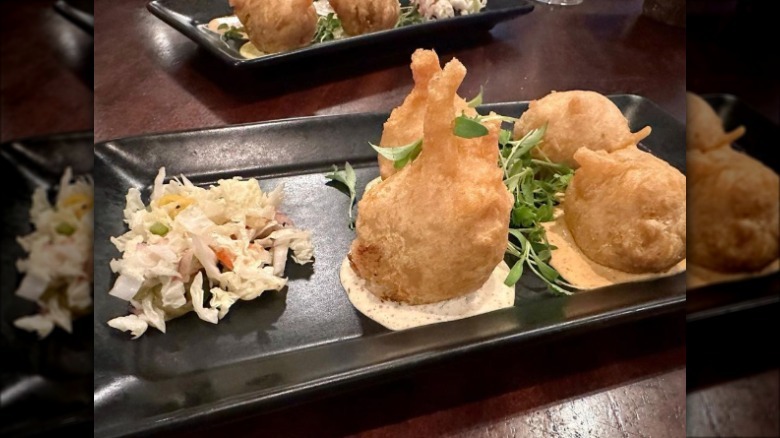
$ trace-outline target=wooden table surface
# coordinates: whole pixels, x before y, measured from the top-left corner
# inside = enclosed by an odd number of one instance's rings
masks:
[[[203,51],[196,44],[146,11],[145,0],[121,1],[98,0],[95,5],[95,131],[96,141],[154,132],[182,130],[311,115],[390,110],[401,102],[413,83],[407,64],[415,47],[396,46],[270,69],[245,72],[232,69]],[[585,88],[607,93],[634,93],[648,97],[679,118],[685,115],[685,30],[671,27],[641,16],[641,0],[588,0],[575,7],[552,7],[537,3],[533,13],[496,27],[491,33],[423,44],[436,49],[444,60],[456,55],[469,70],[460,94],[472,97],[484,84],[486,103],[535,99],[553,90]]]
[[[0,69],[0,142],[55,133],[91,130],[93,119],[93,37],[53,10],[54,0],[0,1]]]
[[[389,382],[209,430],[201,435],[330,436],[352,435],[376,437],[427,436],[628,436],[683,436],[685,429],[685,332],[682,314],[656,321],[613,329],[550,344],[509,349],[455,361]],[[143,1],[96,1],[95,58],[95,141],[154,132],[174,131],[302,116],[390,110],[401,102],[413,83],[407,66],[414,47],[401,47],[320,59],[315,63],[244,72],[231,69],[146,11]],[[565,8],[537,4],[533,13],[497,27],[489,34],[444,43],[427,41],[425,47],[435,47],[444,60],[456,56],[470,69],[460,94],[471,97],[484,85],[486,103],[534,99],[556,89],[586,88],[606,93],[633,93],[648,97],[681,120],[685,113],[685,35],[682,29],[672,28],[640,16],[642,1],[586,0],[581,6]]]

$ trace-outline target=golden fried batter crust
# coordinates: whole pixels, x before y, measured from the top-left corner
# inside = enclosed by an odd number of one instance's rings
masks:
[[[687,92],[686,143],[688,149],[697,149],[703,151],[711,150],[725,145],[729,145],[745,134],[745,128],[741,126],[730,132],[726,133],[723,128],[721,119],[714,111],[707,102],[697,95]]]
[[[430,79],[426,109],[424,113],[423,151],[417,159],[364,195],[358,206],[357,237],[353,243],[349,257],[353,268],[360,277],[366,280],[368,289],[381,298],[413,304],[432,303],[470,293],[481,286],[502,259],[506,246],[512,197],[503,184],[502,171],[497,167],[499,122],[489,124],[489,135],[473,139],[463,139],[453,135],[453,121],[456,116],[456,91],[466,73],[465,67],[455,59]]]
[[[686,177],[662,160],[632,146],[612,153],[581,148],[573,156],[581,166],[575,173],[565,194],[564,217],[576,243],[589,258],[608,267],[632,273],[644,273],[665,271],[681,261],[686,256]]]
[[[779,218],[780,180],[774,171],[748,155],[738,152],[727,145],[707,152],[694,149],[687,152],[687,168],[691,181],[690,187],[691,203],[690,211],[692,238],[690,244],[690,260],[693,264],[721,272],[751,272],[760,270],[778,258]]]
[[[341,22],[343,29],[347,35],[359,35],[394,28],[398,20],[400,12],[400,3],[396,0],[329,0],[330,4],[333,8]]]
[[[523,113],[514,128],[514,138],[519,139],[532,130],[548,125],[543,143],[532,152],[537,156],[546,156],[553,162],[565,164],[572,168],[577,168],[578,164],[573,157],[575,152],[582,147],[592,150],[604,150],[610,152],[636,144],[649,135],[651,131],[649,125],[636,133],[631,133],[627,120],[613,102],[597,92],[573,90],[571,91],[553,92],[542,98],[530,102],[528,110]]]
[[[261,52],[273,53],[291,50],[309,45],[316,31],[316,26],[318,18],[312,0],[229,0],[235,13],[243,25],[250,40]]]
[[[414,81],[414,87],[401,105],[393,110],[385,124],[380,142],[381,147],[399,147],[415,142],[423,137],[423,123],[427,106],[429,84],[434,75],[442,71],[438,57],[433,50],[417,49],[412,56],[411,68]],[[393,162],[381,156],[378,157],[381,178],[386,179],[396,172]],[[464,113],[469,116],[476,116],[476,111],[469,107],[465,100],[456,95],[455,100],[455,107],[458,113]]]

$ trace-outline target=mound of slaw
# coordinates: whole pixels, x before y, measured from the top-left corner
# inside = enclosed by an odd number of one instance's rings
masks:
[[[55,204],[51,205],[45,188],[39,186],[33,193],[30,218],[35,231],[16,239],[29,256],[17,261],[17,268],[24,276],[16,292],[17,296],[38,303],[40,310],[38,314],[16,319],[13,324],[20,329],[37,333],[40,338],[46,338],[57,325],[67,332],[72,332],[72,322],[74,318],[89,313],[92,306],[91,288],[92,274],[93,212],[93,182],[88,176],[73,177],[72,168],[67,168],[61,178]]]
[[[186,177],[174,178],[165,184],[165,168],[160,168],[147,206],[136,187],[127,192],[124,219],[130,231],[110,240],[122,254],[122,258],[111,260],[110,267],[118,276],[110,294],[130,303],[131,314],[108,321],[109,326],[132,334],[135,340],[151,326],[165,333],[167,321],[193,311],[204,321],[217,324],[238,300],[253,300],[266,291],[283,289],[287,281],[284,274],[288,253],[297,264],[311,263],[314,255],[310,231],[298,229],[279,209],[283,196],[283,186],[279,185],[268,194],[262,191],[257,180],[236,178],[219,180],[216,185],[204,188],[193,185]],[[211,298],[206,302],[207,292]]]
[[[467,15],[477,13],[483,9],[487,5],[487,0],[411,0],[411,4],[416,5],[420,14],[427,20],[440,19],[453,17],[457,15]]]

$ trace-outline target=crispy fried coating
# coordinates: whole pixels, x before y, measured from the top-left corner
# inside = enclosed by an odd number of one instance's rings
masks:
[[[352,245],[349,257],[355,272],[366,281],[368,289],[380,298],[413,304],[437,302],[470,293],[481,286],[502,259],[506,246],[512,197],[503,184],[501,170],[497,167],[499,122],[488,124],[489,135],[472,139],[459,138],[453,135],[453,121],[456,116],[456,91],[466,73],[465,67],[455,58],[430,80],[427,105],[424,115],[423,151],[417,159],[364,195],[358,206],[357,237]]]
[[[573,155],[581,166],[575,173],[565,194],[564,217],[577,245],[591,259],[605,266],[631,273],[645,273],[666,271],[686,257],[686,177],[664,161],[632,146],[612,153],[581,148]]]
[[[312,0],[229,0],[235,13],[243,25],[250,40],[260,51],[268,53],[275,53],[294,49],[310,45],[315,32],[318,18]]]
[[[778,258],[780,180],[775,172],[758,161],[727,146],[705,152],[695,149],[687,151],[687,169],[690,180],[690,227],[692,234],[690,260],[693,264],[721,272],[751,272],[760,270]]]
[[[610,152],[636,144],[649,135],[652,129],[648,126],[635,133],[631,133],[627,120],[616,105],[603,95],[590,91],[573,90],[561,92],[553,92],[540,99],[531,101],[528,109],[515,124],[514,138],[519,139],[532,130],[548,125],[543,143],[533,151],[536,156],[546,156],[553,162],[565,164],[576,169],[578,164],[572,155],[580,148],[584,147],[593,150],[604,150]]]
[[[727,134],[723,128],[723,122],[707,102],[697,95],[689,92],[687,94],[687,110],[686,143],[688,149],[696,149],[705,151],[728,145],[740,138],[745,133],[745,129],[742,125]]]
[[[393,28],[398,21],[400,10],[400,4],[398,0],[329,0],[330,4],[333,8],[341,22],[344,32],[348,35],[359,35]]]
[[[423,137],[423,123],[427,106],[429,84],[434,75],[442,71],[437,54],[432,50],[417,49],[412,56],[411,68],[414,81],[414,87],[401,105],[393,110],[384,127],[380,145],[384,147],[399,147],[415,142]],[[392,162],[380,155],[378,159],[381,178],[386,179],[397,172]],[[469,107],[465,100],[456,95],[455,100],[455,107],[458,114],[463,113],[469,116],[476,116],[476,111]]]

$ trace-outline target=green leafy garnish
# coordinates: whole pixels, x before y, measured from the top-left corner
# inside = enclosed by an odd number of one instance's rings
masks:
[[[347,193],[350,197],[349,211],[350,229],[354,229],[355,224],[353,216],[353,207],[355,203],[356,195],[356,178],[354,170],[348,162],[345,162],[345,170],[339,170],[336,165],[333,166],[333,170],[329,173],[325,175],[326,178],[341,184],[347,189]]]
[[[150,232],[155,235],[164,236],[169,232],[169,228],[163,224],[159,222],[155,222],[150,228]]]
[[[229,25],[225,23],[221,23],[217,28],[219,30],[224,30],[228,29]]]
[[[511,141],[511,131],[502,130],[499,136],[499,164],[504,173],[504,183],[515,199],[510,221],[510,237],[506,252],[518,259],[515,263],[505,281],[505,285],[512,286],[518,281],[523,272],[523,266],[528,266],[531,271],[545,283],[551,291],[562,294],[571,294],[566,288],[572,287],[561,278],[559,273],[548,264],[552,252],[555,248],[547,239],[542,223],[554,220],[554,207],[559,204],[559,194],[564,192],[573,175],[573,170],[564,165],[552,163],[548,160],[533,158],[530,152],[542,142],[547,128],[546,125],[529,132],[519,140]]]
[[[478,106],[482,105],[483,101],[483,88],[481,85],[479,94],[469,101],[468,100],[467,105],[471,108],[475,108]]]
[[[473,119],[462,115],[457,117],[456,116],[453,132],[456,136],[469,139],[472,138],[482,137],[488,134],[488,128],[481,124],[477,119]]]
[[[316,31],[312,41],[315,43],[320,43],[337,39],[343,35],[343,29],[340,21],[334,13],[329,13],[325,16],[319,16],[317,22]]]
[[[225,41],[233,40],[235,41],[242,42],[247,40],[246,36],[245,29],[242,27],[229,26],[229,29],[222,34],[221,38]],[[223,29],[222,26],[225,25],[224,23],[217,28],[219,29]]]
[[[410,162],[417,158],[421,151],[422,147],[422,138],[416,141],[407,145],[396,147],[383,147],[375,145],[369,142],[370,146],[381,155],[389,160],[393,161],[395,169],[400,169]]]
[[[425,20],[423,16],[420,14],[417,5],[412,4],[414,5],[404,6],[400,7],[400,12],[398,21],[395,27],[397,28],[415,24],[423,23]]]
[[[75,231],[77,229],[70,224],[66,222],[61,222],[55,227],[55,231],[59,234],[67,236],[71,236]]]

